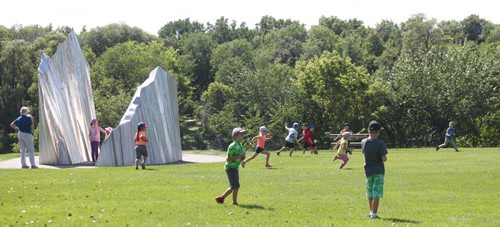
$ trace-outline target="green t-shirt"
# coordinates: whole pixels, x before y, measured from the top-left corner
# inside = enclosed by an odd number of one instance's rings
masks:
[[[227,150],[227,157],[230,157],[239,155],[243,153],[244,153],[244,151],[243,147],[240,142],[236,141],[234,141],[234,142],[230,144]],[[226,161],[225,168],[226,170],[231,169],[238,169],[241,163],[241,160],[237,160],[233,161]]]

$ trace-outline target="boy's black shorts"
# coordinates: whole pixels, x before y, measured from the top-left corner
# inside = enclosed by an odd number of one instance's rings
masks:
[[[290,143],[292,142],[285,141],[285,147],[288,148],[293,149],[295,147],[295,143]]]
[[[305,149],[310,148],[314,148],[316,145],[313,143],[311,144],[307,142],[304,142],[303,147]]]
[[[233,189],[239,189],[240,187],[239,179],[239,175],[238,170],[234,169],[227,169],[226,171],[230,185],[230,188]]]
[[[264,150],[264,148],[258,147],[256,147],[255,150],[256,153],[262,153]]]

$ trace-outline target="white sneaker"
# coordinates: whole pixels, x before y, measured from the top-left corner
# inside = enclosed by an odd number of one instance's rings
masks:
[[[377,219],[381,218],[377,215],[375,214],[373,215],[372,215],[368,218],[371,219]]]

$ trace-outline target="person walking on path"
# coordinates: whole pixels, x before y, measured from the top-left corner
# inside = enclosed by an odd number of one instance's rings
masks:
[[[30,163],[33,170],[38,168],[35,163],[34,145],[33,138],[34,123],[33,118],[29,113],[29,109],[27,107],[23,107],[19,110],[21,115],[9,125],[13,128],[13,129],[17,131],[21,156],[21,164],[22,168],[29,168],[26,162],[26,153],[30,154],[29,155]]]

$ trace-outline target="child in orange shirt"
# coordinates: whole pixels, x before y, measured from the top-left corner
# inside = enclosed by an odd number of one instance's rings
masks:
[[[148,155],[147,148],[146,144],[148,140],[146,135],[146,131],[147,125],[143,122],[138,123],[138,128],[137,132],[134,137],[134,140],[136,144],[135,150],[136,154],[135,169],[138,170],[138,167],[140,161],[141,163],[142,169],[146,169],[145,165]]]
[[[242,162],[242,167],[245,167],[246,163],[250,161],[256,157],[261,153],[266,155],[266,162],[265,167],[267,168],[271,168],[272,166],[269,162],[270,155],[269,151],[265,150],[265,142],[273,138],[271,137],[273,136],[268,137],[266,136],[268,131],[268,130],[265,126],[261,126],[259,129],[259,135],[256,136],[252,138],[252,144],[254,140],[257,140],[257,145],[254,152],[252,156]]]

